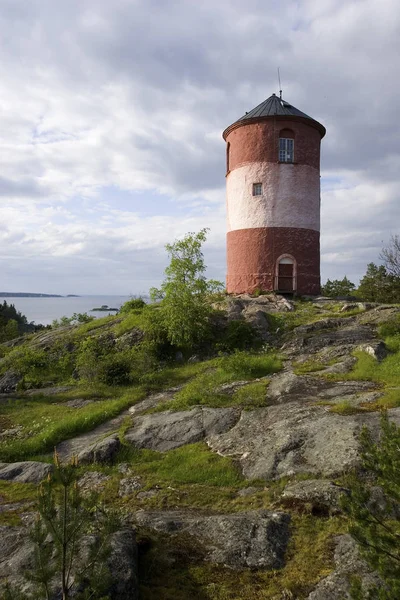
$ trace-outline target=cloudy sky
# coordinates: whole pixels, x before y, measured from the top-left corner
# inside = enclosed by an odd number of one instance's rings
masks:
[[[166,262],[164,244],[189,231],[211,228],[205,252],[209,276],[225,279],[225,150],[221,130],[278,90],[276,69],[280,68],[285,99],[324,124],[328,130],[322,146],[322,279],[347,276],[356,282],[370,261],[377,261],[380,250],[400,228],[400,161],[399,138],[400,6],[397,0],[201,0],[0,0],[0,290],[57,293],[139,294],[160,283]]]

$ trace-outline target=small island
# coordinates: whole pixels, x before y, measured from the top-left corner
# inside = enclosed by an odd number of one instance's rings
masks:
[[[108,311],[114,311],[118,312],[119,310],[118,308],[108,307],[108,305],[103,305],[100,307],[98,307],[91,309],[91,312]]]
[[[61,295],[57,294],[33,293],[23,292],[0,292],[0,297],[17,297],[40,298],[60,298],[65,297]],[[80,297],[80,296],[73,294],[68,294],[66,297]]]
[[[60,298],[63,296],[56,294],[32,293],[28,293],[20,292],[16,293],[12,292],[0,292],[0,297],[21,297],[38,298],[42,298],[40,297],[47,298]]]

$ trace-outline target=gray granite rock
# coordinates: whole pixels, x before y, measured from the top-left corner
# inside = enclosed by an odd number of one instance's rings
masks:
[[[13,371],[7,371],[4,375],[0,377],[0,393],[4,394],[16,392],[18,384],[21,381],[22,377],[21,375]]]
[[[344,494],[348,493],[347,489],[328,480],[320,479],[309,480],[294,482],[287,485],[282,494],[282,499],[284,503],[289,505],[296,504],[307,504],[311,506],[313,510],[320,511],[326,511],[331,514],[340,512],[340,497]]]
[[[53,470],[53,465],[35,461],[22,461],[24,462],[8,463],[0,463],[0,480],[5,480],[20,483],[33,483],[37,484],[47,477]]]
[[[121,447],[121,443],[117,435],[115,434],[109,436],[82,450],[77,457],[79,464],[104,463],[108,463],[112,462],[116,454]]]
[[[326,407],[295,402],[247,411],[243,411],[240,419],[236,425],[227,432],[210,436],[206,441],[212,450],[222,455],[235,457],[240,463],[245,478],[277,479],[302,473],[328,477],[334,477],[360,464],[360,452],[358,436],[363,425],[367,425],[375,435],[378,435],[380,418],[378,413],[365,413],[343,416],[329,412]],[[390,418],[400,425],[400,407],[389,411]]]
[[[127,528],[116,532],[112,537],[111,542],[112,552],[107,562],[113,577],[113,582],[110,589],[110,600],[138,600],[139,596],[138,581],[138,557],[135,533],[132,529]]]
[[[210,408],[196,407],[188,411],[174,412],[169,411],[139,416],[135,418],[133,427],[128,430],[125,435],[125,441],[139,448],[146,448],[163,452],[173,449],[186,444],[191,444],[205,439],[212,435],[219,434],[232,428],[238,420],[238,410],[231,408]]]
[[[344,535],[336,537],[336,546],[334,555],[335,569],[329,576],[320,581],[316,587],[309,595],[307,600],[350,600],[351,575],[355,574],[361,578],[363,589],[366,593],[368,589],[373,585],[379,585],[379,579],[370,569],[367,564],[360,556],[355,542],[350,535]]]
[[[137,523],[164,533],[175,534],[183,532],[192,536],[202,544],[206,552],[206,559],[214,563],[222,564],[232,568],[263,568],[270,569],[281,568],[284,564],[285,553],[290,536],[289,528],[290,516],[286,513],[260,510],[226,515],[204,516],[194,516],[177,512],[155,512],[137,511],[136,516]]]

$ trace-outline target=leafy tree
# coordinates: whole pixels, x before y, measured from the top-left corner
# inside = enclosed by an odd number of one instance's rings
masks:
[[[28,328],[27,318],[18,311],[13,304],[8,304],[5,300],[0,305],[0,343],[6,341],[16,338]]]
[[[165,246],[170,258],[170,263],[165,270],[166,277],[160,289],[152,288],[149,293],[152,300],[162,300],[160,309],[163,325],[170,343],[179,347],[189,347],[205,338],[207,334],[211,309],[208,296],[222,289],[222,283],[212,280],[207,281],[204,275],[206,268],[202,251],[202,245],[206,240],[208,229],[203,229],[197,233],[188,233],[183,238]]]
[[[106,562],[111,552],[111,535],[117,530],[119,523],[115,514],[105,510],[100,504],[97,495],[83,496],[77,484],[77,464],[73,461],[67,465],[60,464],[57,454],[55,454],[55,471],[39,488],[39,517],[31,530],[31,539],[34,545],[34,568],[25,574],[26,579],[30,581],[34,589],[33,593],[26,594],[21,589],[6,585],[5,600],[48,600],[54,597],[55,589],[60,589],[62,600],[73,598],[77,600],[107,600],[106,594],[111,582],[111,576]]]
[[[379,257],[387,271],[389,275],[400,278],[400,235],[392,235],[388,246],[382,249],[381,253]]]
[[[400,596],[400,522],[396,518],[400,505],[400,429],[393,423],[389,422],[387,413],[383,413],[381,419],[381,434],[379,442],[374,442],[371,433],[367,428],[363,429],[360,437],[363,465],[366,474],[363,478],[355,477],[349,481],[350,495],[342,498],[342,506],[350,519],[350,532],[359,545],[362,554],[372,568],[380,575],[383,585],[371,588],[368,592],[362,590],[360,581],[354,583],[352,597],[358,600],[367,598],[381,600],[398,600]],[[383,491],[380,498],[376,496],[377,486]]]
[[[346,276],[341,280],[332,280],[328,279],[326,283],[322,288],[322,295],[330,297],[344,297],[352,295],[355,289],[355,285]]]
[[[400,278],[389,274],[384,265],[377,266],[373,263],[369,263],[367,267],[367,272],[361,280],[357,292],[357,296],[367,301],[388,303],[400,301]]]

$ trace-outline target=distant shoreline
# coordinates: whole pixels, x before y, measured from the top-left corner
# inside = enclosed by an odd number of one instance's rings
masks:
[[[52,298],[75,297],[80,297],[80,296],[72,294],[65,296],[60,295],[56,294],[32,293],[20,293],[4,292],[0,292],[0,297],[23,297],[42,298],[40,297],[47,298]]]

